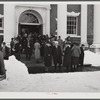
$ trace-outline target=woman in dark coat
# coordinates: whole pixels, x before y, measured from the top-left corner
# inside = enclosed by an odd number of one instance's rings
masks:
[[[66,68],[67,73],[68,72],[71,71],[71,47],[67,42],[64,48],[64,53],[63,66],[67,67]]]
[[[55,68],[55,72],[57,67],[58,65],[59,67],[59,71],[61,71],[62,58],[62,54],[61,47],[59,46],[57,41],[55,41],[54,44],[55,44],[52,48],[52,52],[53,60]]]
[[[52,51],[51,44],[48,42],[47,42],[44,49],[44,62],[46,69],[46,71],[48,71],[48,67],[50,67],[52,63]]]
[[[79,48],[78,43],[74,43],[74,44],[71,50],[71,54],[72,58],[71,57],[72,61],[72,67],[74,70],[78,70],[79,64],[79,58],[81,53],[80,46]]]
[[[4,63],[3,54],[1,50],[0,51],[0,81],[4,79],[6,79],[6,72]]]

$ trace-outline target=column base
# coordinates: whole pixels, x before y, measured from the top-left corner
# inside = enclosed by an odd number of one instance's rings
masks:
[[[95,53],[100,52],[100,44],[94,44],[90,45],[90,49],[89,47],[90,51],[95,52]]]

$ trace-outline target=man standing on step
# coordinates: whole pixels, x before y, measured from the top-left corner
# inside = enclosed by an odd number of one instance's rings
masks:
[[[58,41],[54,41],[54,46],[52,48],[52,53],[54,65],[55,67],[55,72],[58,65],[59,68],[59,71],[61,71],[62,58],[62,53],[61,48],[58,44]]]
[[[44,64],[46,68],[46,71],[48,71],[48,68],[51,66],[52,62],[52,50],[51,45],[49,41],[47,41],[45,45],[44,52]]]

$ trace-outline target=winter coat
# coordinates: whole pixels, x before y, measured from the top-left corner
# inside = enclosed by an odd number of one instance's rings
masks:
[[[84,51],[82,47],[80,47],[81,53],[79,59],[80,66],[81,64],[83,67],[84,57]]]
[[[3,54],[0,50],[0,75],[6,74],[5,73],[5,68],[3,56]]]
[[[57,63],[60,64],[62,64],[62,54],[61,47],[59,46],[56,48],[54,45],[52,48],[52,53],[54,64],[57,65]]]
[[[45,66],[51,66],[52,62],[52,50],[51,46],[47,46],[47,44],[44,49],[44,62]]]
[[[71,47],[69,46],[67,46],[64,51],[64,57],[63,62],[63,66],[69,66],[70,68],[71,64]]]
[[[2,49],[4,59],[8,60],[10,52],[9,53],[9,49],[6,45],[4,50],[3,46],[1,49]]]
[[[35,59],[40,59],[40,45],[37,41],[34,45],[35,51]]]
[[[79,59],[81,52],[80,47],[76,45],[74,45],[71,50],[72,52],[72,57],[78,57]]]

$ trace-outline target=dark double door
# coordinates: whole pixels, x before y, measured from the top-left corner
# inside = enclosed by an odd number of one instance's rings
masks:
[[[18,34],[20,34],[22,36],[24,34],[25,31],[25,33],[29,34],[31,32],[33,34],[38,33],[36,34],[42,35],[43,33],[43,26],[41,25],[24,25],[19,23],[18,30]],[[24,32],[23,31],[24,29]]]

